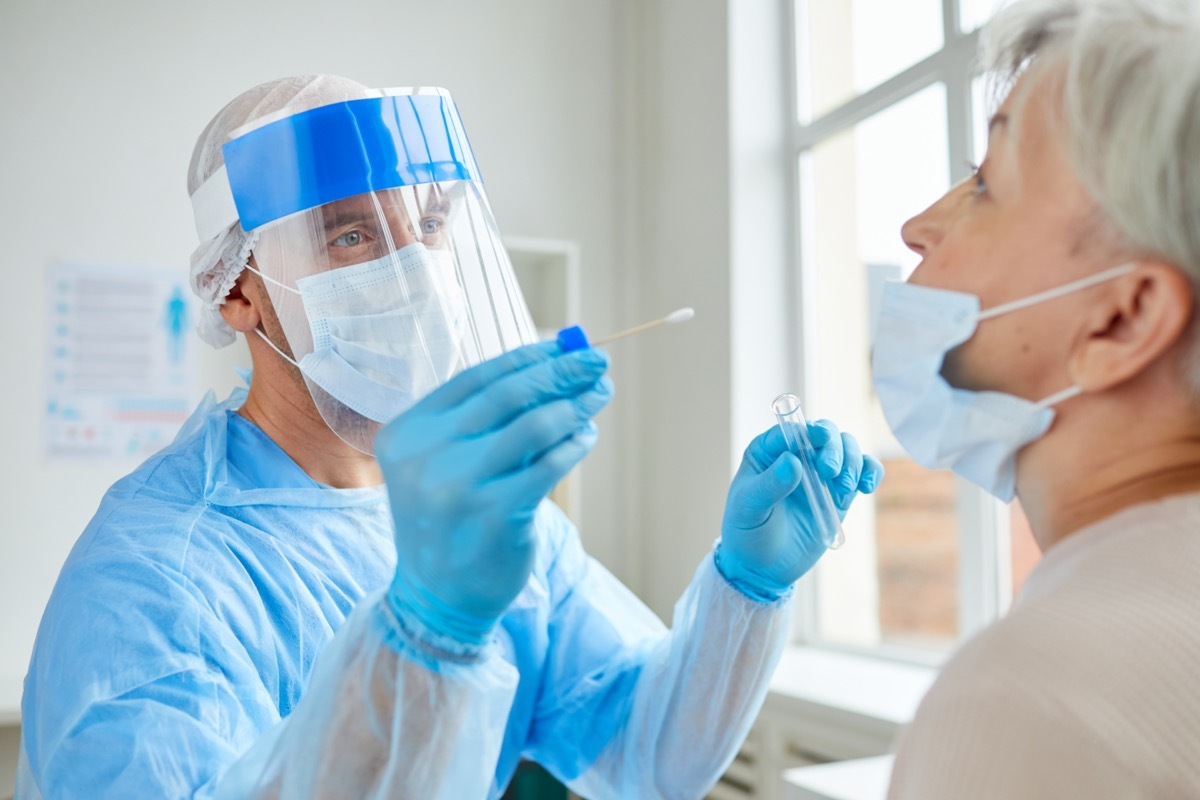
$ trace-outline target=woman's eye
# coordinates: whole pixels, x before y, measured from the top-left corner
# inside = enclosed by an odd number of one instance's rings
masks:
[[[977,197],[986,193],[987,189],[987,184],[981,172],[981,167],[972,163],[970,166],[973,173],[973,187],[972,194]]]
[[[365,237],[361,231],[355,230],[345,232],[333,240],[332,245],[340,247],[352,247],[360,245],[365,241]]]

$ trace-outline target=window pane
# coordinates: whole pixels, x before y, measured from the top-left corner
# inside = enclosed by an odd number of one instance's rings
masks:
[[[981,164],[986,156],[989,136],[988,123],[1000,104],[997,99],[989,95],[988,88],[988,82],[985,76],[980,75],[975,77],[972,82],[972,115],[971,120],[973,140],[972,145],[973,150],[972,159],[976,165]]]
[[[1007,0],[959,0],[960,28],[963,32],[969,32],[985,24]]]
[[[860,499],[844,523],[847,545],[823,558],[817,571],[819,634],[824,640],[872,646],[884,642],[945,647],[953,642],[957,633],[957,529],[954,479],[946,473],[929,473],[909,461],[891,435],[874,398],[869,363],[870,320],[884,279],[907,277],[919,258],[905,247],[899,233],[903,222],[939,198],[949,187],[945,86],[937,83],[818,146],[801,158],[803,268],[805,272],[805,329],[812,338],[805,369],[810,418],[828,417],[860,438],[865,450],[883,457],[890,472],[876,497]]]
[[[942,0],[795,0],[797,32],[798,80],[800,121],[807,122],[817,118],[855,96],[876,86],[937,51],[943,46]]]
[[[905,457],[885,459],[887,475],[876,500],[876,531],[879,591],[880,640],[885,643],[942,650],[954,643],[958,632],[958,549],[955,476],[947,471],[927,471]]]

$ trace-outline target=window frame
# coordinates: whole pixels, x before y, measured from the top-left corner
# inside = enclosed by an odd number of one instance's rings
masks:
[[[806,62],[802,60],[807,5],[823,0],[785,0],[784,82],[787,106],[785,148],[788,199],[787,233],[792,287],[789,299],[795,319],[799,321],[798,346],[792,355],[791,370],[799,379],[801,397],[811,402],[808,364],[815,363],[812,307],[816,297],[810,287],[813,271],[805,260],[804,216],[801,156],[820,144],[940,81],[946,88],[949,172],[952,185],[968,177],[975,146],[973,82],[981,75],[976,61],[980,30],[961,31],[959,0],[943,0],[943,46],[922,60],[821,115],[804,123],[809,82]],[[1009,507],[962,480],[956,478],[958,643],[1001,616],[1011,604],[1011,517]],[[798,644],[913,664],[938,665],[949,653],[894,645],[856,646],[823,640],[819,634],[817,575],[797,585],[798,601],[794,641]]]

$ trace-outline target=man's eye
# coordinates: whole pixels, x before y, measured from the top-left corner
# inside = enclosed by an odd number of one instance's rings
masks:
[[[420,222],[422,234],[427,235],[433,235],[439,233],[444,223],[442,219],[438,217],[426,217]]]
[[[366,238],[362,232],[358,230],[353,230],[345,232],[333,240],[332,245],[340,247],[352,247],[360,245],[364,242]]]

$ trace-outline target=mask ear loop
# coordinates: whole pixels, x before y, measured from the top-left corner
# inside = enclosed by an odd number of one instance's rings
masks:
[[[254,267],[247,263],[244,268],[256,274],[262,279],[283,289],[297,295],[303,295],[300,291],[266,275]]]
[[[1132,263],[1127,263],[1047,291],[991,308],[978,314],[977,320],[982,321],[1003,315],[1070,294],[1088,287],[1100,284],[1132,272],[1136,266]],[[1075,385],[1054,394],[1036,403],[1035,406],[1040,409],[1050,408],[1082,394],[1084,390],[1081,386]]]
[[[287,355],[273,342],[267,337],[260,328],[256,327],[255,331],[263,341],[267,343],[279,356],[299,369],[300,369],[299,363]]]
[[[1013,312],[1076,292],[1094,285],[1100,284],[1132,272],[1135,267],[1134,263],[1128,263],[1041,293],[1000,305],[979,313],[977,317],[977,321],[982,321]]]
[[[1041,302],[1052,300],[1098,284],[1107,282],[1133,271],[1136,264],[1128,263],[1086,277],[1034,295],[1010,302],[1002,303],[978,314],[976,320],[981,321],[1037,305]],[[1040,409],[1053,407],[1074,397],[1078,397],[1084,393],[1084,387],[1075,385],[1033,404]]]
[[[1034,404],[1038,409],[1050,408],[1082,394],[1084,390],[1082,386],[1076,385],[1052,395]]]
[[[282,358],[293,365],[298,369],[301,369],[299,363],[287,355],[272,341],[265,334],[259,327],[255,327],[255,333],[265,342]],[[296,295],[303,295],[300,291],[266,275],[254,267],[247,263],[244,268],[256,274],[262,279]]]

